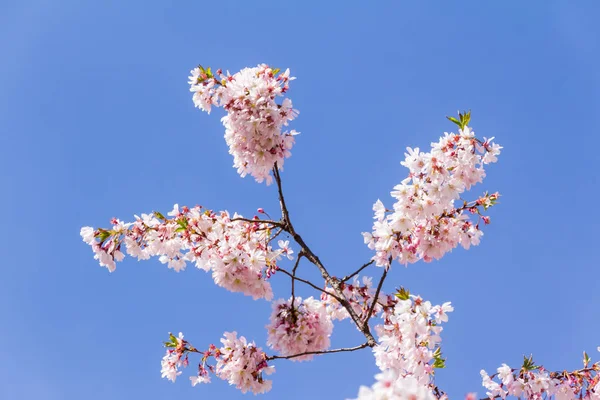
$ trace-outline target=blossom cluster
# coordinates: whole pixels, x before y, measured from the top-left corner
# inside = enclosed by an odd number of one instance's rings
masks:
[[[498,194],[486,194],[470,204],[465,201],[458,208],[454,204],[461,194],[475,184],[482,181],[485,176],[484,166],[497,160],[501,147],[493,142],[493,138],[482,141],[476,138],[472,130],[463,124],[458,134],[446,134],[436,143],[432,143],[430,152],[423,152],[418,149],[407,148],[405,159],[401,164],[410,170],[408,177],[395,187],[391,194],[396,200],[392,210],[387,210],[379,199],[374,205],[375,219],[372,231],[363,233],[365,243],[377,253],[373,258],[378,266],[388,266],[391,258],[397,260],[402,264],[414,263],[422,259],[427,262],[441,257],[460,244],[466,249],[478,244],[483,233],[480,229],[480,220],[485,224],[490,222],[489,217],[482,215],[481,209],[486,210],[496,202]],[[476,222],[471,219],[468,214],[476,214],[479,218]]]
[[[233,75],[225,74],[218,70],[215,77],[210,68],[205,69],[200,66],[192,70],[189,78],[190,90],[194,93],[193,98],[194,104],[199,108],[210,113],[212,106],[224,107],[228,114],[221,119],[225,129],[225,137],[230,153],[234,158],[233,165],[242,177],[250,174],[259,182],[272,183],[270,173],[276,162],[278,167],[282,168],[286,158],[290,157],[296,131],[281,131],[286,125],[298,115],[298,111],[293,109],[291,100],[285,97],[279,105],[275,100],[285,94],[289,87],[289,81],[296,79],[290,76],[289,69],[282,73],[264,64],[251,68],[245,68]]]
[[[383,324],[375,326],[375,330],[378,335],[379,343],[373,350],[377,366],[382,370],[391,370],[396,371],[402,376],[412,376],[420,385],[429,385],[434,369],[444,367],[444,361],[441,357],[441,350],[439,346],[441,339],[440,334],[442,330],[441,324],[448,321],[447,313],[452,312],[453,308],[449,302],[434,306],[428,301],[423,301],[421,297],[412,295],[403,289],[397,293],[398,299],[395,305],[391,307],[383,307]]]
[[[430,388],[421,384],[413,376],[405,376],[399,375],[397,371],[393,370],[387,370],[375,376],[377,382],[371,387],[361,386],[356,400],[433,400],[437,399]]]
[[[371,388],[361,387],[358,399],[410,399],[414,398],[423,399],[432,398],[434,369],[445,367],[445,361],[442,357],[440,345],[441,341],[442,324],[448,321],[448,313],[454,311],[451,303],[447,302],[441,305],[434,305],[418,296],[412,295],[402,287],[392,296],[380,292],[373,310],[374,315],[381,315],[383,323],[373,327],[378,336],[378,343],[373,350],[377,366],[384,372],[376,377],[378,381]],[[361,281],[355,277],[352,283],[341,283],[344,295],[357,314],[363,319],[371,308],[375,295],[371,278],[365,277]],[[342,307],[332,294],[323,294],[322,298],[332,318],[343,319],[349,317],[346,309]],[[445,396],[437,392],[435,398],[442,398]]]
[[[261,298],[272,299],[272,289],[267,279],[277,268],[277,260],[284,256],[290,257],[293,252],[289,247],[289,242],[278,240],[279,249],[274,249],[270,244],[275,235],[275,226],[255,220],[245,220],[238,214],[231,216],[227,211],[215,212],[198,206],[191,208],[175,206],[167,218],[157,212],[136,217],[134,222],[126,223],[113,218],[111,229],[85,227],[81,229],[81,235],[84,241],[91,246],[100,265],[108,268],[111,272],[115,270],[117,261],[121,261],[124,257],[123,251],[141,261],[156,255],[161,262],[176,271],[184,270],[187,262],[193,262],[198,268],[212,272],[212,276],[216,284],[233,292],[241,292],[256,299]]]
[[[185,367],[189,365],[188,357],[189,353],[202,353],[202,360],[198,367],[198,375],[189,378],[193,386],[199,383],[210,383],[210,377],[209,372],[215,373],[219,378],[227,381],[245,394],[248,390],[255,394],[264,393],[271,389],[272,381],[263,379],[263,374],[269,375],[276,371],[274,367],[267,364],[266,354],[252,342],[248,342],[246,338],[242,336],[238,338],[236,332],[225,332],[221,341],[222,347],[218,348],[212,344],[206,352],[200,352],[183,339],[181,332],[178,338],[170,334],[170,341],[165,343],[167,351],[162,361],[162,377],[173,381],[182,373],[177,369],[181,366]],[[209,365],[208,360],[212,356],[215,360],[217,365]]]
[[[482,384],[487,390],[487,397],[492,398],[500,398],[504,399],[510,396],[531,399],[540,399],[573,400],[577,399],[600,400],[600,376],[598,372],[600,368],[600,362],[589,365],[590,358],[584,352],[584,368],[574,371],[551,372],[540,366],[534,365],[532,358],[525,358],[523,365],[520,369],[513,369],[505,364],[498,368],[496,374],[489,376],[485,370],[481,370]]]
[[[181,373],[179,367],[185,366],[189,363],[186,352],[187,351],[186,346],[187,343],[184,339],[184,335],[180,332],[178,338],[171,334],[170,337],[171,339],[168,346],[166,353],[161,362],[161,372],[162,378],[166,378],[174,383],[176,379]]]
[[[317,352],[327,350],[330,345],[330,338],[333,328],[333,324],[326,310],[325,304],[311,297],[304,300],[300,297],[293,297],[286,301],[282,299],[274,302],[270,322],[266,327],[268,334],[267,344],[283,356],[289,356],[309,352]],[[314,354],[308,354],[291,358],[292,361],[307,361],[313,358]]]

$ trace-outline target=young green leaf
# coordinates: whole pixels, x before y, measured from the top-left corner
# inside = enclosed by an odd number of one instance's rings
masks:
[[[401,300],[408,300],[410,295],[410,292],[406,289],[403,287],[402,287],[395,293],[395,297]]]

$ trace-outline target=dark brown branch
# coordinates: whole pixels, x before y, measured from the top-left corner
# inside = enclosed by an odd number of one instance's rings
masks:
[[[278,192],[282,214],[282,222],[285,227],[284,229],[290,234],[301,248],[307,259],[319,269],[323,278],[327,284],[331,286],[337,295],[336,300],[345,308],[356,325],[366,338],[369,347],[375,347],[376,341],[371,332],[368,324],[363,324],[360,317],[348,301],[343,293],[339,280],[332,277],[322,263],[319,258],[315,255],[302,238],[295,230],[291,222],[283,193],[281,179],[278,168],[277,163],[275,163],[273,170],[274,177],[277,184]]]
[[[289,213],[286,206],[285,201],[282,190],[281,179],[278,168],[277,162],[275,162],[273,170],[274,177],[276,181],[278,189],[278,196],[280,203],[282,214],[283,225],[286,226],[290,224]]]
[[[265,359],[268,361],[278,359],[290,359],[306,355],[317,355],[333,353],[345,352],[349,352],[359,350],[368,347],[370,343],[366,342],[361,345],[349,348],[340,348],[332,350],[320,351],[306,352],[292,355],[288,356],[270,356]]]
[[[371,318],[373,311],[377,303],[380,292],[384,281],[387,275],[388,269],[388,267],[386,266],[378,284],[375,295],[373,299],[372,303],[366,316],[365,319],[363,327],[368,327],[368,323],[370,318]],[[391,263],[391,256],[390,258],[390,265]]]
[[[375,262],[372,260],[367,263],[366,263],[357,270],[351,274],[347,276],[344,277],[341,281],[341,282],[345,282],[352,278],[353,277],[358,274],[363,270]]]

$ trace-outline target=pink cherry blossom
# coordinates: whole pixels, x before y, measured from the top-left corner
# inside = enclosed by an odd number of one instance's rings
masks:
[[[372,231],[363,233],[365,243],[377,253],[373,258],[378,266],[388,266],[390,257],[405,265],[420,260],[429,261],[440,258],[459,244],[467,249],[472,245],[478,245],[483,234],[479,227],[479,220],[473,221],[468,214],[474,214],[483,219],[484,224],[490,223],[489,217],[482,216],[481,209],[485,210],[496,203],[499,194],[486,194],[472,203],[464,202],[459,207],[454,204],[461,194],[475,184],[481,182],[485,176],[484,165],[496,161],[502,147],[492,142],[493,138],[482,141],[476,139],[471,129],[465,126],[458,134],[446,134],[436,143],[432,143],[431,152],[425,153],[418,148],[407,148],[405,159],[401,164],[409,169],[409,176],[395,187],[391,194],[396,200],[392,210],[387,210],[379,199],[373,206],[375,220]]]
[[[268,334],[267,344],[282,355],[287,356],[309,352],[322,351],[328,349],[330,345],[330,338],[333,328],[333,324],[326,310],[325,304],[311,297],[304,300],[299,296],[286,301],[282,299],[274,302],[270,322],[266,327]],[[290,358],[294,361],[304,361],[313,359],[313,354]]]
[[[438,363],[443,364],[440,347],[441,338],[440,334],[443,329],[441,323],[447,320],[446,314],[454,310],[448,302],[441,306],[432,306],[430,302],[422,300],[419,296],[407,295],[407,299],[398,299],[394,306],[385,307],[383,311],[383,324],[375,327],[380,343],[373,349],[377,366],[382,370],[393,370],[404,376],[412,376],[422,385],[429,384]]]
[[[216,284],[233,292],[241,292],[256,299],[263,298],[270,300],[273,296],[271,286],[267,279],[277,270],[277,261],[284,255],[291,259],[293,253],[288,242],[279,241],[283,248],[274,249],[270,243],[274,235],[276,227],[267,223],[254,222],[234,213],[232,218],[227,211],[215,212],[198,206],[191,208],[175,206],[173,210],[167,214],[173,218],[168,219],[159,213],[143,214],[131,223],[124,223],[114,219],[112,229],[96,229],[85,227],[81,229],[81,235],[84,241],[91,246],[101,266],[106,266],[111,272],[115,270],[117,261],[122,261],[124,255],[120,250],[125,247],[127,254],[140,260],[144,260],[154,256],[158,257],[160,262],[179,272],[185,268],[188,262],[194,263],[198,268],[212,272],[212,276]]]
[[[289,81],[296,79],[289,76],[289,69],[282,74],[263,63],[254,68],[245,68],[233,75],[216,74],[222,79],[217,79],[210,70],[199,67],[192,70],[189,78],[190,90],[194,93],[193,98],[194,104],[199,108],[210,113],[212,106],[222,107],[229,113],[221,119],[225,129],[225,139],[229,147],[229,152],[234,158],[233,166],[243,178],[249,173],[259,182],[272,183],[270,172],[276,163],[278,168],[282,168],[286,158],[290,157],[296,131],[281,131],[286,125],[298,115],[298,111],[293,109],[290,98],[284,98],[279,104],[275,101],[288,90]]]
[[[600,361],[590,366],[584,359],[584,368],[574,371],[551,372],[542,367],[534,364],[532,357],[525,358],[523,366],[515,370],[504,364],[498,368],[496,374],[490,376],[485,370],[481,370],[482,384],[487,390],[486,395],[490,398],[498,397],[504,399],[512,397],[535,399],[576,400],[574,399],[595,400],[600,400],[600,377],[597,373],[600,369]]]

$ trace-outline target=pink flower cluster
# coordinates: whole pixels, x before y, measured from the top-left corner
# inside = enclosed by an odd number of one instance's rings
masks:
[[[267,344],[273,349],[280,352],[284,357],[303,353],[327,350],[330,345],[330,338],[333,328],[333,323],[326,311],[325,304],[311,297],[303,300],[300,296],[286,300],[281,299],[274,302],[270,322],[266,327],[268,334]],[[311,360],[315,355],[309,354],[291,358],[292,361],[304,361]]]
[[[440,334],[442,330],[441,324],[449,319],[446,314],[454,310],[449,302],[440,305],[432,306],[429,301],[424,301],[419,297],[401,291],[397,303],[391,307],[384,307],[383,314],[384,323],[375,327],[380,343],[373,349],[377,366],[382,370],[389,370],[397,371],[401,376],[413,376],[420,385],[428,385],[435,368],[444,367],[444,361],[441,357],[441,350],[439,346],[441,339]]]
[[[405,376],[399,375],[397,371],[391,370],[386,371],[375,375],[377,382],[371,387],[361,386],[356,400],[436,400],[437,398],[429,387],[420,383],[413,376]]]
[[[535,366],[531,357],[525,359],[523,366],[519,369],[513,369],[505,364],[498,368],[496,374],[489,376],[486,371],[481,370],[482,384],[487,390],[487,397],[492,398],[500,398],[504,399],[510,396],[529,399],[537,399],[574,400],[578,399],[593,400],[600,400],[600,377],[598,373],[600,369],[600,361],[590,366],[585,352],[584,368],[574,371],[549,372],[540,366]]]
[[[254,68],[246,68],[233,75],[224,75],[220,69],[216,74],[220,80],[215,77],[210,69],[199,67],[192,70],[189,82],[195,106],[210,113],[211,106],[222,106],[228,113],[222,120],[225,130],[225,139],[234,158],[233,165],[242,177],[250,174],[259,182],[272,183],[270,172],[276,163],[279,168],[283,167],[285,158],[290,157],[296,131],[281,131],[284,126],[298,115],[298,111],[293,109],[290,98],[284,98],[279,105],[275,98],[282,96],[289,89],[288,83],[295,78],[289,76],[289,69],[282,73],[262,63]]]
[[[263,380],[263,374],[269,375],[276,371],[274,366],[267,366],[266,355],[261,348],[257,348],[254,342],[248,343],[245,337],[238,338],[236,332],[225,332],[221,342],[223,346],[220,349],[220,354],[217,359],[216,372],[217,376],[222,379],[227,380],[230,385],[234,385],[244,393],[250,391],[255,394],[267,392],[272,388],[272,380]]]
[[[162,361],[162,377],[174,382],[177,376],[182,373],[177,369],[182,366],[188,367],[188,353],[200,353],[203,357],[198,369],[198,375],[189,378],[193,386],[199,383],[207,383],[211,381],[209,371],[215,373],[220,379],[227,380],[230,385],[234,385],[244,393],[250,391],[255,394],[264,393],[271,389],[272,381],[263,379],[263,374],[269,375],[275,371],[274,367],[267,364],[266,354],[252,342],[250,343],[242,336],[238,338],[236,332],[225,332],[221,342],[223,347],[219,348],[213,345],[205,352],[200,352],[183,339],[181,332],[178,338],[170,334],[170,341],[165,343],[167,351]],[[216,367],[206,363],[211,356],[216,360]]]
[[[256,299],[261,298],[272,299],[272,289],[267,279],[277,269],[276,262],[283,256],[291,257],[292,251],[289,247],[289,242],[279,241],[280,249],[273,249],[269,243],[274,237],[274,225],[244,220],[235,213],[232,219],[227,211],[217,212],[206,210],[199,206],[179,209],[177,204],[169,214],[172,218],[168,219],[159,213],[143,214],[131,223],[124,223],[116,219],[112,219],[113,229],[96,229],[85,227],[81,229],[81,235],[84,241],[91,246],[101,266],[106,266],[111,272],[115,270],[117,261],[124,259],[123,246],[128,254],[141,260],[157,256],[161,262],[176,271],[184,270],[187,262],[193,262],[197,267],[206,271],[212,271],[212,276],[216,284],[233,292],[241,292]]]
[[[446,253],[460,244],[466,249],[478,244],[483,233],[479,226],[479,221],[473,222],[466,213],[477,214],[484,223],[489,223],[489,217],[481,215],[481,208],[486,209],[495,203],[499,194],[486,195],[471,203],[464,202],[460,207],[455,207],[454,201],[459,199],[461,194],[475,184],[482,181],[485,176],[484,165],[496,161],[501,148],[490,139],[478,140],[469,127],[465,126],[458,134],[446,134],[436,143],[432,143],[431,151],[426,153],[416,149],[407,148],[406,158],[401,164],[408,168],[410,172],[408,177],[395,187],[391,194],[396,200],[392,210],[387,210],[381,201],[377,201],[373,207],[375,213],[372,233],[363,233],[364,239],[369,248],[376,251],[374,259],[378,266],[387,266],[391,257],[403,264],[413,263],[421,259],[428,261],[439,259]]]

